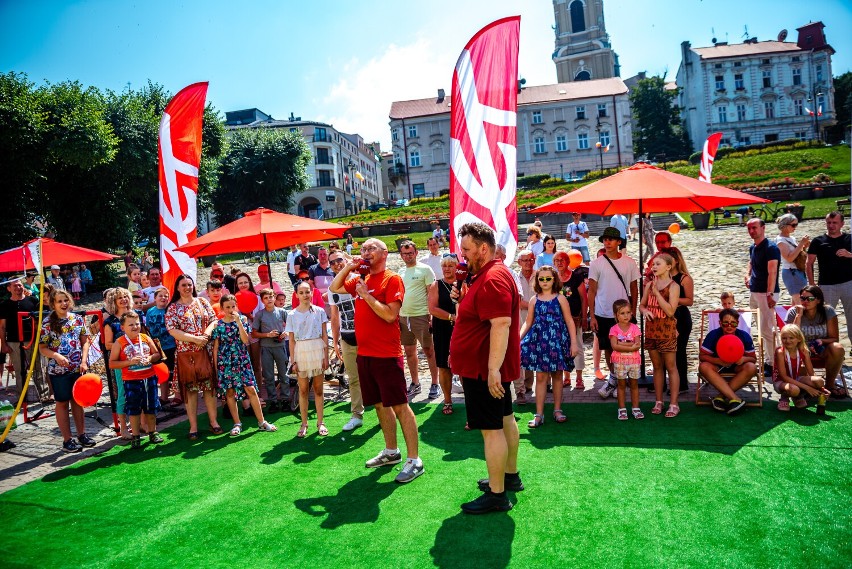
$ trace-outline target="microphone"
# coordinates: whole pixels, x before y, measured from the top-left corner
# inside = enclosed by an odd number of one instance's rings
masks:
[[[357,271],[361,278],[362,282],[369,276],[371,271],[371,267],[370,262],[362,258],[358,267]]]
[[[455,281],[456,290],[460,292],[462,284],[467,278],[469,272],[467,264],[464,262],[460,262],[456,268],[455,273],[456,283]],[[459,299],[453,299],[453,302],[457,304]]]

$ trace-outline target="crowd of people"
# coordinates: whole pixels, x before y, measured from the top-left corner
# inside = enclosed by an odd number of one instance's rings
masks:
[[[332,356],[343,361],[350,391],[350,417],[343,431],[362,427],[366,407],[375,407],[386,447],[364,464],[368,469],[402,463],[397,423],[402,430],[406,456],[396,482],[409,483],[425,471],[418,450],[418,426],[408,401],[421,391],[418,352],[426,359],[430,380],[428,399],[443,398],[442,414],[453,414],[453,382],[463,386],[468,429],[481,430],[489,476],[477,482],[484,494],[461,507],[470,514],[511,509],[505,490],[523,490],[517,464],[518,431],[512,404],[526,405],[535,391],[535,410],[528,427],[539,428],[545,421],[545,398],[552,390],[554,422],[564,423],[563,389],[585,390],[584,332],[593,336],[593,366],[601,398],[617,396],[617,420],[644,419],[638,391],[647,371],[640,366],[642,345],[650,356],[655,402],[650,412],[673,419],[679,415],[679,397],[686,388],[694,285],[684,257],[666,231],[650,235],[655,250],[642,267],[624,251],[634,225],[621,215],[598,238],[601,247],[592,259],[588,226],[576,213],[565,234],[573,253],[557,250],[555,237],[531,225],[514,272],[492,230],[479,223],[460,227],[460,251],[441,253],[439,237],[429,237],[425,256],[408,240],[398,247],[404,265],[398,273],[387,269],[388,248],[380,239],[367,239],[355,258],[334,242],[312,254],[306,243],[291,249],[286,263],[293,291],[290,300],[263,264],[255,276],[214,263],[204,291],[198,291],[190,275],[179,276],[171,291],[162,286],[160,268],[152,262],[143,267],[127,258],[127,286],[105,290],[103,328],[74,312],[75,290],[54,265],[45,285],[45,314],[38,349],[46,364],[34,381],[41,396],[54,398],[64,451],[77,452],[96,443],[84,430],[82,410],[70,394],[79,375],[98,368],[108,379],[122,436],[138,449],[144,434],[152,445],[162,442],[153,419],[162,406],[186,407],[191,441],[199,439],[198,396],[203,395],[212,434],[225,433],[218,420],[217,399],[222,401],[232,421],[231,436],[242,434],[242,416],[253,415],[261,432],[278,430],[264,415],[286,409],[300,411],[299,438],[309,433],[309,393],[313,384],[317,435],[330,434],[323,420],[323,376]],[[759,363],[750,326],[745,325],[731,293],[722,294],[718,328],[704,335],[697,370],[719,393],[711,402],[715,410],[734,416],[746,405],[738,391],[758,372],[771,377],[783,411],[809,405],[808,398],[843,397],[846,391],[835,383],[845,357],[834,307],[852,303],[852,249],[839,212],[826,216],[826,234],[798,241],[792,236],[799,221],[787,214],[778,220],[779,237],[768,239],[764,222],[753,218],[746,224],[752,243],[744,279],[761,326],[764,361]],[[10,299],[0,304],[0,345],[17,369],[26,369],[33,319],[25,318],[19,331],[17,313],[38,311],[30,277],[7,283]],[[782,281],[794,299],[775,349],[775,306]],[[744,346],[741,358],[725,361],[717,348],[727,335],[735,335]],[[158,387],[153,365],[165,361],[170,377]],[[644,337],[636,323],[638,314],[644,317]]]

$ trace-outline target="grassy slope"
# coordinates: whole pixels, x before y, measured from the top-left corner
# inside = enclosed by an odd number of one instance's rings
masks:
[[[464,412],[444,418],[438,406],[416,406],[426,475],[405,487],[391,482],[398,469],[365,470],[362,462],[383,446],[374,414],[368,414],[365,426],[354,434],[340,435],[348,406],[336,405],[327,420],[333,436],[318,440],[313,427],[307,440],[295,439],[296,419],[276,416],[279,434],[259,433],[250,421],[242,438],[212,437],[193,444],[185,439],[186,423],[168,430],[166,444],[137,452],[123,446],[0,496],[5,539],[0,542],[0,555],[7,567],[114,567],[127,563],[149,566],[303,566],[348,567],[363,563],[382,567],[627,566],[813,567],[843,567],[851,559],[848,473],[852,463],[852,414],[848,405],[831,404],[827,418],[820,421],[811,411],[782,414],[768,407],[730,418],[687,404],[676,421],[650,416],[644,421],[616,422],[614,405],[569,405],[567,425],[548,423],[531,433],[521,421],[521,470],[526,487],[511,514],[470,518],[459,513],[458,504],[477,495],[473,482],[485,473],[480,436],[463,430]]]

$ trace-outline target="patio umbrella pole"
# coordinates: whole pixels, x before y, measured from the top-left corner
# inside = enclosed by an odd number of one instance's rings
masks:
[[[266,264],[269,271],[270,284],[270,288],[274,288],[274,280],[272,274],[272,268],[270,262],[269,252],[269,248],[266,233],[263,236]]]
[[[641,228],[639,243],[639,269],[640,274],[637,304],[637,308],[641,303],[641,298],[644,288],[644,272],[642,251],[643,247],[644,233],[644,219],[642,209],[642,200],[639,200],[639,223],[643,224]],[[644,315],[638,310],[639,314],[640,334],[640,344],[641,376],[647,383],[646,370],[645,350],[644,335]]]

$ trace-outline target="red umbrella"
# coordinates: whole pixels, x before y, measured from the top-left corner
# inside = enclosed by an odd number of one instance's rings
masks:
[[[95,250],[62,243],[49,238],[41,238],[42,250],[42,267],[48,267],[54,264],[61,265],[92,261],[107,261],[118,258],[114,255]],[[30,245],[36,245],[39,239],[35,239],[15,248],[0,252],[0,273],[21,272],[27,269],[37,268],[33,263]]]
[[[266,208],[259,208],[245,213],[244,217],[216,229],[176,249],[192,257],[256,251],[265,251],[269,265],[268,252],[299,243],[341,238],[349,228],[348,226],[277,212]]]

